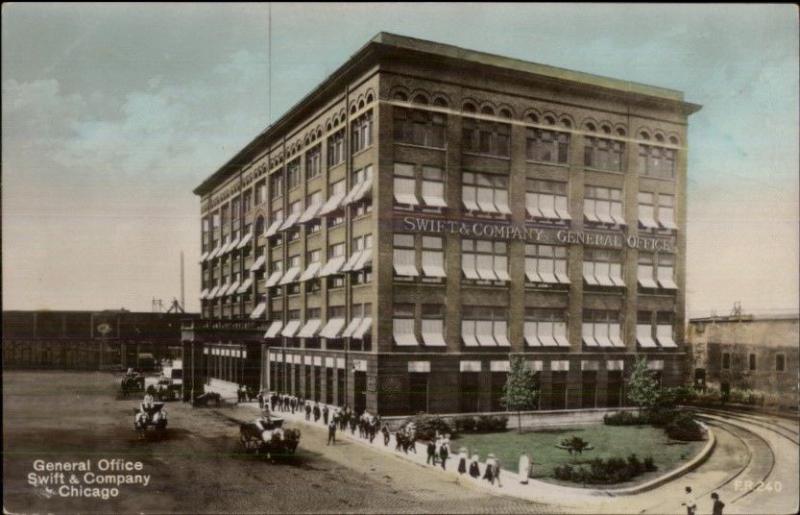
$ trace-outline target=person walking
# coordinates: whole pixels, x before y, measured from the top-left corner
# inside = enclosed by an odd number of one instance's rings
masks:
[[[479,454],[473,454],[469,467],[469,475],[474,479],[479,479],[480,477],[479,458]]]
[[[321,416],[321,411],[318,403],[315,403],[314,407],[313,408],[313,412],[314,422],[318,422]]]
[[[497,458],[494,459],[493,468],[494,475],[499,488],[502,488],[501,479],[501,471],[502,469],[500,460]]]
[[[426,464],[431,464],[436,465],[436,446],[435,442],[431,440],[427,445],[427,455]]]
[[[458,460],[459,458],[458,467],[458,473],[464,475],[467,471],[468,450],[464,447],[459,448],[459,453]]]
[[[446,471],[446,462],[448,458],[449,454],[449,442],[445,439],[440,446],[439,455],[441,462],[442,469]]]
[[[305,407],[305,420],[310,421],[311,418],[312,408],[309,402],[307,401],[306,400]]]
[[[518,472],[520,479],[520,484],[528,484],[528,482],[531,470],[531,461],[530,457],[527,453],[523,453],[519,459],[518,468]]]
[[[335,437],[337,426],[336,419],[332,418],[328,424],[328,440],[327,445],[335,444]]]
[[[696,505],[696,501],[692,492],[692,488],[689,486],[685,486],[684,501],[682,502],[682,506],[685,506],[687,511],[687,515],[695,515]]]
[[[493,486],[495,477],[495,455],[490,453],[487,459],[484,472],[483,479],[489,481]]]
[[[329,420],[329,415],[330,415],[328,406],[324,405],[322,409],[323,424],[324,423],[327,427]]]
[[[719,498],[718,493],[714,492],[711,495],[712,501],[713,499],[712,515],[723,515],[723,510],[725,505]]]
[[[386,446],[388,446],[390,441],[390,432],[386,423],[384,423],[382,428],[381,431],[383,435],[383,439],[385,447]]]

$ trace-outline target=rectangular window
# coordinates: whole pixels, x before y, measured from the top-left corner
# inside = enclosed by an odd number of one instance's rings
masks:
[[[260,182],[256,187],[256,203],[261,204],[265,203],[267,199],[267,187],[266,182]]]
[[[464,206],[467,211],[491,214],[499,214],[505,216],[512,215],[508,202],[508,177],[500,175],[464,172],[462,176],[462,199]]]
[[[348,194],[342,199],[342,205],[345,205],[359,202],[372,191],[373,173],[372,165],[369,165],[363,168],[353,171],[351,188]]]
[[[416,259],[414,235],[408,234],[394,234],[393,239],[393,265],[396,276],[415,277],[419,275],[416,265]]]
[[[436,208],[444,208],[448,206],[445,199],[445,185],[444,172],[441,168],[428,166],[422,166],[422,173],[421,196],[424,204],[429,207]]]
[[[654,269],[655,254],[643,252],[639,252],[638,256],[637,279],[638,285],[643,288],[653,289],[658,287],[658,286],[655,280],[655,267]]]
[[[306,154],[306,171],[307,179],[311,179],[317,177],[321,172],[321,148],[319,144],[311,149]]]
[[[421,333],[423,345],[431,347],[444,347],[446,344],[444,333],[444,306],[440,304],[422,304],[422,310]]]
[[[525,313],[524,334],[524,338],[528,346],[533,347],[570,347],[567,335],[566,316],[565,310],[560,309],[528,308]]]
[[[372,111],[370,110],[357,118],[351,123],[353,141],[352,139],[352,150],[354,154],[368,147],[372,144],[372,125],[373,127]]]
[[[729,370],[730,368],[730,353],[724,352],[722,354],[722,369],[725,370]]]
[[[342,129],[328,137],[328,166],[331,167],[338,165],[344,161],[344,150],[345,130]]]
[[[270,184],[271,198],[274,199],[281,197],[283,194],[283,177],[281,172],[277,172],[272,174],[269,178]]]
[[[666,179],[673,179],[675,174],[676,150],[648,145],[639,145],[638,160],[638,166],[640,175]]]
[[[486,281],[510,281],[508,270],[507,243],[500,241],[462,239],[462,271],[466,279]]]
[[[653,332],[653,313],[649,311],[639,311],[637,314],[636,336],[639,347],[644,349],[657,348],[658,346],[655,340]]]
[[[502,307],[484,306],[464,306],[462,310],[462,340],[465,346],[470,347],[510,347],[508,336],[507,309]]]
[[[748,356],[748,366],[750,371],[755,371],[756,369],[756,354],[750,353]]]
[[[674,201],[674,196],[667,194],[658,194],[658,222],[663,229],[672,230],[678,230],[675,222]]]
[[[324,203],[319,212],[319,216],[328,215],[332,213],[341,213],[341,204],[347,192],[346,187],[345,180],[343,179],[334,183],[330,184],[329,188],[330,194],[326,202]],[[331,222],[344,217],[338,216],[330,217],[327,219],[330,226]]]
[[[296,187],[300,185],[301,181],[301,174],[300,159],[298,158],[290,162],[287,166],[287,176],[288,190],[291,190]]]
[[[445,262],[444,255],[443,237],[422,236],[422,271],[424,276],[434,278],[442,278],[446,277],[444,265]]]
[[[527,280],[532,283],[565,284],[570,284],[567,272],[567,246],[561,246],[527,244],[525,248],[526,249],[525,272]]]
[[[601,170],[618,172],[622,171],[622,164],[625,145],[621,142],[614,140],[592,137],[586,137],[584,151],[584,166]]]
[[[616,287],[624,287],[625,283],[622,276],[622,251],[590,248],[584,248],[583,267],[583,277],[586,284],[593,286]]]
[[[584,195],[584,217],[587,222],[624,226],[626,223],[623,215],[622,196],[622,190],[618,189],[599,187],[586,185]]]
[[[419,345],[416,335],[415,326],[415,310],[413,304],[395,304],[393,314],[393,335],[395,342],[398,346],[415,346]]]
[[[619,312],[603,310],[584,310],[582,328],[582,338],[583,342],[586,347],[615,348],[626,348],[621,336],[621,330]]]
[[[528,160],[551,163],[558,163],[562,164],[567,163],[570,137],[568,133],[564,133],[541,129],[529,128],[526,131],[526,156]]]
[[[464,118],[462,126],[462,144],[465,152],[483,154],[501,157],[509,157],[510,153],[510,125],[506,124],[468,118]]]
[[[658,264],[656,277],[657,276],[658,283],[663,289],[677,290],[678,287],[674,280],[674,268],[675,258],[673,255],[661,253],[657,255]]]
[[[637,194],[638,204],[638,222],[640,227],[646,229],[656,229],[659,227],[655,217],[654,194],[649,192],[640,192]]]
[[[394,138],[396,142],[416,145],[437,148],[445,148],[445,136],[446,116],[442,114],[416,110],[412,110],[396,107],[393,110]]]
[[[785,355],[781,354],[777,354],[775,364],[776,362],[775,369],[776,371],[780,372],[784,372],[785,370]]]
[[[663,348],[673,349],[678,347],[674,339],[674,316],[672,312],[656,312],[656,339],[659,345]]]
[[[411,207],[418,206],[419,202],[416,193],[415,169],[413,164],[401,163],[394,163],[394,170],[393,187],[395,204]]]
[[[567,183],[561,182],[527,179],[526,206],[526,210],[529,216],[535,219],[554,220],[571,220],[568,208]]]

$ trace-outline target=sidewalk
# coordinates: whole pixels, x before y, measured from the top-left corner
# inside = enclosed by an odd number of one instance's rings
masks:
[[[458,474],[457,469],[458,461],[456,445],[447,461],[447,469],[443,471],[440,464],[434,466],[426,464],[427,454],[426,445],[416,442],[416,454],[412,451],[407,454],[395,450],[396,444],[394,433],[391,434],[389,445],[384,446],[382,433],[378,433],[372,443],[358,436],[358,432],[351,434],[349,429],[344,431],[337,430],[336,436],[337,440],[345,439],[350,442],[356,443],[381,453],[392,455],[428,469],[434,469],[457,481],[464,482],[495,494],[511,496],[541,503],[553,504],[578,511],[595,512],[598,505],[608,503],[613,497],[601,490],[597,490],[567,487],[530,479],[528,484],[521,484],[519,474],[503,468],[500,478],[503,487],[498,486],[497,482],[493,485],[483,479],[474,479],[467,474]],[[272,413],[289,421],[313,426],[328,432],[322,418],[317,422],[306,420],[304,412],[297,411],[293,414],[289,412],[277,411]],[[237,404],[240,409],[245,409],[250,414],[246,419],[255,418],[261,413],[257,402]],[[480,463],[481,478],[485,470],[485,463]],[[332,413],[336,408],[329,407]]]

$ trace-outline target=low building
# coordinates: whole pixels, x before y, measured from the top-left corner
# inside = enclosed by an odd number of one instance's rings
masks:
[[[123,309],[98,311],[4,311],[2,323],[3,368],[50,369],[73,369],[96,370],[133,367],[146,369],[149,364],[165,358],[180,357],[181,320],[196,318],[197,314],[170,313],[132,312]]]
[[[798,381],[800,350],[798,344],[800,319],[799,315],[763,317],[742,315],[738,316],[718,316],[690,319],[688,331],[695,385],[718,389],[725,395],[733,389],[751,390],[764,397],[765,404],[787,408],[798,409]]]

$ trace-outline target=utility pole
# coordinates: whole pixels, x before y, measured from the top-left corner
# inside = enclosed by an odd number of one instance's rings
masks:
[[[181,307],[185,310],[185,294],[184,271],[184,254],[181,249],[180,256],[180,278],[181,300]]]

